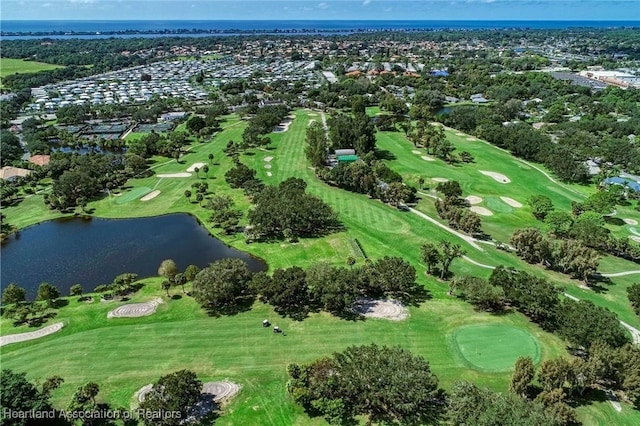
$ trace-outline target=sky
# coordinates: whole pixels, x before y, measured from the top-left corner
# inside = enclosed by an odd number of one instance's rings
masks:
[[[0,20],[161,20],[473,20],[640,20],[640,0],[255,0],[251,1],[239,0],[0,0]]]

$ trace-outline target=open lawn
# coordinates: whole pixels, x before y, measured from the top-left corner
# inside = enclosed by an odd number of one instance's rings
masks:
[[[228,237],[209,225],[209,211],[183,195],[193,182],[208,182],[210,194],[228,194],[244,212],[251,206],[240,190],[231,190],[224,180],[224,173],[232,167],[232,160],[222,152],[229,140],[240,141],[246,123],[237,119],[224,122],[225,129],[210,140],[196,143],[178,161],[156,158],[152,168],[156,174],[184,173],[194,163],[210,164],[209,175],[201,171],[186,178],[161,178],[154,176],[129,181],[122,196],[104,196],[88,205],[95,216],[109,218],[140,217],[185,211],[198,217],[209,231],[231,245],[267,260],[270,269],[294,265],[307,266],[322,259],[341,266],[353,252],[349,241],[358,239],[366,256],[374,259],[387,255],[401,256],[417,268],[419,281],[429,292],[431,298],[419,306],[410,307],[410,319],[398,322],[381,320],[345,321],[320,312],[301,322],[280,318],[271,308],[256,301],[252,310],[228,317],[208,318],[188,295],[160,304],[155,314],[143,318],[107,319],[105,314],[119,304],[94,302],[89,304],[71,300],[52,321],[65,321],[66,326],[57,334],[35,341],[1,347],[3,367],[27,372],[30,378],[40,380],[54,373],[66,378],[64,385],[53,394],[57,404],[64,407],[77,386],[91,380],[101,384],[101,396],[116,405],[129,406],[134,391],[158,378],[160,374],[183,368],[193,368],[203,381],[228,379],[243,386],[241,392],[230,404],[217,424],[324,424],[320,419],[310,419],[286,397],[286,364],[293,362],[307,362],[354,344],[376,343],[402,346],[426,358],[446,389],[457,380],[469,380],[502,392],[508,388],[507,363],[516,352],[508,350],[491,365],[480,368],[502,370],[494,373],[470,367],[458,354],[448,336],[461,327],[486,324],[529,334],[538,344],[539,361],[567,354],[561,339],[543,331],[520,314],[510,313],[498,316],[475,311],[470,305],[447,296],[447,284],[425,275],[418,248],[424,242],[445,239],[460,243],[474,261],[489,265],[504,265],[530,270],[580,294],[577,282],[523,262],[513,255],[485,245],[481,251],[413,213],[397,210],[369,197],[328,186],[316,178],[303,153],[310,111],[298,110],[288,131],[270,135],[272,142],[268,148],[251,150],[240,157],[266,183],[275,184],[293,176],[306,180],[308,191],[325,200],[337,211],[346,230],[318,239],[303,239],[298,243],[246,243],[241,235]],[[518,209],[506,205],[500,213],[493,203],[502,203],[501,194],[524,203],[523,193],[552,193],[545,187],[553,185],[542,174],[533,180],[525,167],[512,158],[475,141],[476,165],[450,166],[438,161],[428,162],[410,151],[415,148],[399,133],[379,133],[379,148],[389,151],[390,165],[413,183],[419,176],[459,178],[467,195],[478,195],[490,201],[479,205],[497,210],[492,218],[500,218],[509,226],[535,222],[525,207]],[[6,208],[7,221],[21,227],[56,215],[45,208],[41,196],[34,196],[16,207]],[[144,279],[145,287],[128,303],[144,302],[163,295],[158,278]],[[580,199],[587,190],[559,185],[553,192],[554,202],[568,206],[571,199]],[[491,270],[457,259],[451,269],[456,273],[487,277]],[[617,415],[591,407],[580,408],[585,418],[606,419]],[[619,424],[638,424],[640,415],[625,405]],[[498,171],[510,177],[512,184],[501,184],[476,170]],[[275,335],[260,324],[266,318],[286,331],[287,336]],[[26,331],[24,327],[13,329],[5,318],[0,320],[3,334]],[[141,189],[161,191],[158,196],[148,201],[141,201]],[[424,200],[417,207],[432,216],[430,200]],[[606,265],[616,270],[629,269],[627,263]],[[490,341],[481,332],[475,345]],[[119,201],[129,193],[136,193],[125,204]],[[592,292],[598,303],[607,300]],[[460,137],[454,144],[471,143]],[[208,154],[214,154],[214,160],[209,163]],[[506,331],[503,339],[512,339]]]
[[[8,75],[19,73],[34,73],[39,71],[57,69],[63,66],[33,61],[29,61],[22,59],[4,58],[0,58],[0,77],[4,77]]]

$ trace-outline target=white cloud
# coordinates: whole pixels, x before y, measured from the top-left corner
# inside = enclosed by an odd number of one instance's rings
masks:
[[[372,3],[370,2],[373,0],[364,0],[362,4],[363,6],[367,6]]]
[[[324,10],[329,8],[330,6],[329,4],[325,2],[322,2],[317,5],[317,8],[322,9]]]

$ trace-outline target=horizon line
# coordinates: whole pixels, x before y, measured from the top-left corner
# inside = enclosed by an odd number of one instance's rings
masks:
[[[640,19],[535,19],[443,19],[342,19],[178,19],[77,19],[0,19],[0,22],[22,21],[37,22],[106,22],[138,22],[142,21],[157,22],[193,21],[204,22],[271,22],[278,21],[282,22],[299,21],[317,22],[320,21],[356,21],[367,22],[371,21],[392,22],[430,22],[447,21],[470,22],[640,22]]]

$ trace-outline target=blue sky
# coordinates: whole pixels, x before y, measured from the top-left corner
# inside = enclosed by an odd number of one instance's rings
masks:
[[[231,0],[1,0],[0,15],[2,20],[584,20],[640,20],[640,0],[411,0],[261,0],[257,1]]]

